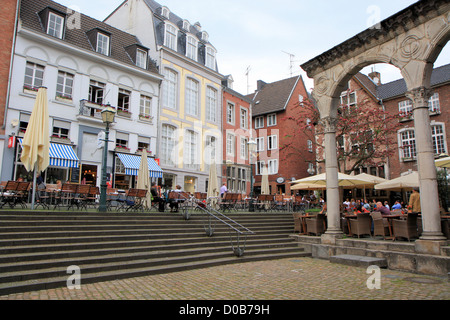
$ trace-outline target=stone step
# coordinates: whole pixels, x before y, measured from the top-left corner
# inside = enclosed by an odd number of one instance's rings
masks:
[[[364,256],[352,255],[344,254],[346,255],[341,255],[331,256],[330,258],[330,262],[335,263],[358,267],[362,267],[366,268],[373,265],[377,266],[381,268],[387,268],[387,260],[383,258],[369,257]]]

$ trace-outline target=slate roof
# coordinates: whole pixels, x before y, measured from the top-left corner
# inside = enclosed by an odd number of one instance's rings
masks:
[[[51,36],[47,36],[59,41],[61,41],[85,50],[90,51],[94,54],[102,54],[96,52],[89,41],[86,32],[96,28],[103,30],[111,34],[110,43],[111,49],[108,57],[119,62],[137,67],[124,48],[135,44],[142,45],[137,37],[83,14],[80,14],[80,28],[65,28],[65,33],[63,39],[58,39]],[[22,0],[21,4],[20,15],[22,27],[46,35],[43,25],[40,20],[38,13],[47,7],[52,8],[63,13],[67,13],[67,7],[50,0]],[[159,75],[159,71],[155,64],[149,61],[148,66],[148,71]]]
[[[407,87],[404,79],[400,79],[389,83],[383,84],[377,87],[377,95],[379,99],[386,100],[394,98],[400,96],[404,96],[407,90]],[[450,82],[450,64],[448,64],[434,69],[431,76],[431,87],[438,86]]]
[[[298,76],[290,78],[271,83],[265,84],[262,89],[252,94],[247,96],[249,98],[253,100],[253,116],[258,116],[262,115],[281,111],[285,110],[294,88],[298,82],[301,78],[301,76]]]

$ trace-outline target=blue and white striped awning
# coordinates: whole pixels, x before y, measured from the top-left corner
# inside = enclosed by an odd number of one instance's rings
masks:
[[[72,168],[77,168],[79,165],[79,159],[76,154],[72,146],[63,144],[54,143],[50,143],[49,154],[49,166],[63,167]],[[21,145],[23,139],[18,139]]]
[[[122,154],[118,153],[117,155],[125,167],[125,174],[130,175],[137,176],[140,166],[141,160],[141,156],[139,156],[128,154]],[[153,158],[147,158],[148,165],[150,177],[155,178],[163,178],[163,172],[162,170]]]

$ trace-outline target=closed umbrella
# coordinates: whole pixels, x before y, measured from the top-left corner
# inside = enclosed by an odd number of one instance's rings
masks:
[[[41,87],[38,91],[33,109],[22,143],[22,150],[21,161],[28,172],[34,170],[33,184],[32,201],[31,208],[34,209],[35,199],[36,177],[37,172],[45,171],[49,165],[49,150],[50,146],[48,114],[47,88]]]
[[[207,196],[209,203],[212,207],[216,209],[219,192],[216,164],[214,160],[210,165],[208,184]]]
[[[144,149],[141,156],[141,160],[140,167],[138,173],[137,189],[143,189],[148,191],[146,195],[146,197],[144,201],[144,206],[149,207],[151,207],[151,203],[150,176],[148,165],[148,162],[147,151]]]

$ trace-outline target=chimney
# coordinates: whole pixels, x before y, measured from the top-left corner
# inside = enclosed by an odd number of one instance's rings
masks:
[[[196,22],[194,25],[194,26],[198,32],[201,32],[202,28],[202,27],[200,23],[201,22]]]
[[[265,81],[259,80],[257,82],[257,91],[259,91],[263,89],[263,87],[268,83],[263,82]]]
[[[381,85],[381,74],[378,72],[374,71],[372,72],[368,75],[371,80],[378,86],[379,85]]]

